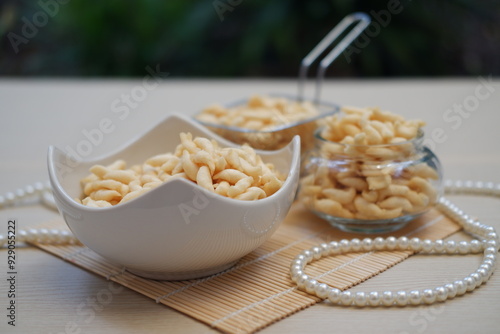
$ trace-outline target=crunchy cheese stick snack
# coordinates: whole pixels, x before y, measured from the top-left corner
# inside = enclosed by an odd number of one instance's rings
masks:
[[[317,115],[319,112],[313,104],[309,102],[305,102],[291,101],[281,97],[272,97],[268,96],[254,95],[245,104],[233,107],[227,108],[217,104],[205,108],[197,117],[197,119],[213,124],[217,124],[261,131],[273,130],[281,126],[300,121]]]
[[[270,196],[280,189],[284,181],[285,177],[278,172],[273,165],[264,163],[261,157],[250,147],[246,145],[239,148],[221,148],[215,141],[200,137],[195,138],[189,133],[180,133],[180,143],[176,148],[174,153],[159,154],[148,159],[142,165],[134,165],[127,169],[125,161],[119,160],[108,166],[96,165],[90,168],[91,174],[81,180],[84,198],[75,200],[85,205],[95,207],[108,207],[127,202],[168,181],[177,178],[182,178],[192,181],[208,191],[224,196],[241,200],[257,200]]]
[[[429,152],[424,151],[422,145],[422,127],[425,123],[419,120],[406,120],[401,116],[375,108],[362,108],[344,107],[341,116],[337,114],[325,119],[325,127],[319,131],[317,140],[319,144],[317,148],[306,160],[301,184],[299,197],[308,208],[323,215],[343,218],[363,220],[384,220],[423,213],[436,202],[439,194],[438,187],[440,180],[439,163],[433,160]]]
[[[313,136],[320,118],[332,114],[338,110],[337,106],[322,104],[314,104],[308,101],[298,101],[288,98],[263,95],[254,95],[241,104],[229,107],[215,104],[206,108],[196,116],[197,120],[226,139],[239,144],[248,144],[254,148],[264,150],[275,150],[286,146],[296,134],[301,137],[301,147],[303,151],[312,147],[314,141]]]

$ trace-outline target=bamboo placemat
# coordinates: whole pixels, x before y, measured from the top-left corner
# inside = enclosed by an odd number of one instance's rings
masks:
[[[36,246],[71,263],[138,292],[154,300],[177,310],[223,332],[232,333],[251,333],[320,301],[320,299],[298,290],[289,277],[289,267],[292,260],[298,253],[322,242],[358,237],[361,239],[367,236],[342,232],[332,227],[306,210],[301,204],[296,203],[292,207],[285,221],[271,238],[256,250],[242,258],[235,266],[221,273],[201,279],[182,281],[158,281],[141,278],[115,265],[111,264],[85,246],[56,246],[36,244]],[[353,286],[387,269],[412,255],[411,251],[352,253],[334,257],[327,257],[313,263],[306,268],[308,274],[314,276],[320,281],[343,290]],[[434,239],[443,238],[459,230],[461,228],[436,210],[433,210],[391,235]],[[59,219],[39,227],[52,228],[63,228],[67,225]]]

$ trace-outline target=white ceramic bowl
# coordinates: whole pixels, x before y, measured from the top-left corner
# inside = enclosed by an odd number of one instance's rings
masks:
[[[242,257],[254,250],[273,234],[287,214],[295,196],[299,176],[300,138],[295,137],[289,145],[278,151],[258,152],[266,162],[271,162],[287,176],[282,188],[270,197],[255,201],[244,201],[232,199],[211,193],[193,183],[183,179],[177,179],[166,183],[129,202],[108,208],[91,208],[78,203],[72,199],[81,196],[80,180],[88,174],[89,167],[97,163],[105,165],[119,159],[125,160],[128,166],[141,163],[151,156],[165,152],[173,152],[179,141],[179,132],[190,132],[195,136],[202,136],[215,139],[221,146],[230,147],[236,146],[216,135],[189,118],[178,115],[171,115],[138,138],[130,142],[123,148],[102,158],[76,163],[60,149],[50,146],[48,153],[48,171],[56,203],[65,221],[74,234],[83,244],[111,262],[124,267],[129,271],[143,277],[170,280],[191,279],[209,275],[225,270],[234,264]]]

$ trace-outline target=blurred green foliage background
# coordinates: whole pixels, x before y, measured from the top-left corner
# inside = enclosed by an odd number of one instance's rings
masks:
[[[158,66],[172,77],[296,77],[301,59],[345,16],[356,11],[371,13],[387,9],[391,0],[214,0],[201,1],[145,0],[140,1],[112,0],[99,1],[93,0],[1,0],[0,5],[0,76],[112,77],[143,77],[146,73],[145,66]],[[342,77],[390,77],[500,75],[500,0],[429,0],[415,1],[401,0],[402,11],[391,16],[389,24],[379,31],[350,63],[341,55],[329,71],[329,76]]]

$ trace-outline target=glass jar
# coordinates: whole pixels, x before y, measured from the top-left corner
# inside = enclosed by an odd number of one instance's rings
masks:
[[[397,230],[432,208],[442,194],[442,167],[436,155],[428,148],[423,145],[424,132],[420,130],[414,139],[391,144],[377,145],[352,145],[329,141],[321,136],[322,129],[318,129],[315,134],[315,148],[306,153],[303,159],[298,197],[307,208],[339,229],[350,232],[379,233]]]

